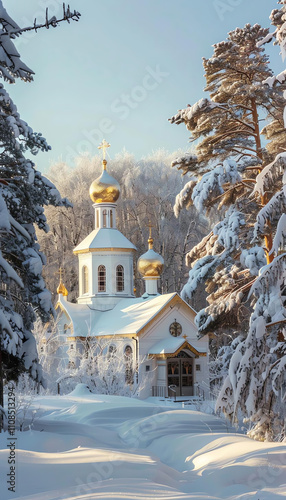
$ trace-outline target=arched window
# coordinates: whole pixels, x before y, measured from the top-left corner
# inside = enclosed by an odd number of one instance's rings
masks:
[[[133,384],[133,354],[132,347],[129,345],[128,344],[125,348],[124,352],[125,372],[125,379],[128,384]]]
[[[88,293],[89,289],[88,276],[88,270],[87,266],[83,266],[82,272],[83,282],[83,294],[84,294]]]
[[[116,269],[116,288],[117,292],[121,292],[124,291],[124,269],[122,265],[118,265]]]
[[[99,228],[99,210],[97,210],[96,213],[96,227]]]
[[[113,228],[113,212],[111,209],[110,214],[110,227]]]
[[[98,268],[98,291],[101,292],[105,292],[106,290],[106,270],[105,266],[101,265]]]
[[[107,211],[105,208],[103,211],[103,227],[106,228],[107,226]]]

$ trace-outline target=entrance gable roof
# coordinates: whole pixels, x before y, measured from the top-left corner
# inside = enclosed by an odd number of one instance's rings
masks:
[[[170,337],[170,338],[162,340],[157,343],[151,347],[148,353],[148,357],[161,357],[165,358],[177,356],[181,350],[185,349],[189,349],[196,356],[194,357],[206,356],[208,350],[205,348],[194,347],[193,345],[184,338],[176,337]]]

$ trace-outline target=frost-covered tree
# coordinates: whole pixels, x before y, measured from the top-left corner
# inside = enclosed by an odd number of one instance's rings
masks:
[[[42,382],[41,368],[38,363],[37,352],[32,330],[36,312],[43,320],[47,320],[52,312],[51,296],[42,277],[42,271],[45,258],[40,249],[35,232],[35,225],[45,231],[49,231],[43,207],[50,204],[59,206],[68,204],[61,197],[54,185],[37,171],[33,162],[25,154],[35,155],[39,151],[48,151],[50,147],[40,133],[35,133],[27,123],[21,119],[16,107],[3,85],[0,84],[0,253],[0,407],[3,406],[3,378],[7,380],[17,380],[22,371],[28,372],[37,384]],[[20,27],[9,17],[0,0],[0,77],[12,84],[18,78],[30,82],[33,78],[33,71],[25,65],[15,47],[13,40],[25,31],[51,26],[56,27],[61,20],[79,19],[79,13],[70,11],[69,7],[64,9],[63,19],[48,18],[48,10],[45,25],[38,25],[36,21],[29,27]]]
[[[205,89],[210,96],[178,112],[170,121],[177,124],[184,123],[191,134],[191,140],[197,143],[192,152],[177,159],[174,163],[183,173],[191,173],[191,179],[176,198],[175,213],[179,214],[182,209],[194,205],[198,211],[207,213],[213,222],[212,232],[187,254],[187,263],[191,268],[188,281],[181,293],[185,299],[193,297],[200,283],[205,283],[209,305],[200,311],[196,319],[200,332],[221,328],[227,331],[239,323],[246,332],[249,314],[243,303],[261,267],[272,259],[270,252],[272,245],[271,230],[265,231],[253,246],[252,230],[256,214],[268,200],[268,193],[254,195],[253,191],[257,176],[273,156],[283,150],[286,144],[286,136],[283,124],[283,86],[269,86],[263,82],[273,76],[264,48],[257,46],[257,42],[266,37],[269,31],[257,25],[252,26],[248,24],[242,29],[238,28],[228,34],[227,40],[214,45],[214,53],[211,58],[203,60],[207,85]],[[260,136],[262,132],[269,140],[267,147],[263,147]],[[265,119],[265,126],[261,130],[260,121]]]
[[[258,277],[252,286],[250,293],[253,297],[254,309],[250,319],[249,331],[246,339],[239,343],[230,361],[229,373],[224,382],[217,404],[217,409],[221,409],[231,418],[236,421],[241,412],[252,425],[250,435],[257,439],[280,439],[285,437],[286,406],[286,328],[286,255],[285,251],[286,235],[286,154],[284,152],[277,155],[275,159],[263,169],[257,177],[254,192],[261,198],[266,198],[267,202],[258,213],[254,227],[254,238],[258,239],[270,233],[275,234],[270,252],[273,260],[261,269]],[[260,46],[274,37],[280,46],[283,59],[285,58],[286,34],[286,1],[279,1],[284,6],[279,10],[274,10],[271,14],[270,18],[276,27],[276,31],[262,40],[258,45]],[[285,71],[276,77],[269,78],[265,81],[271,89],[276,83],[284,80]]]

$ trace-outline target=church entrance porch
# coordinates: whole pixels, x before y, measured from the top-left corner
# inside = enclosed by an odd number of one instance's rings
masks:
[[[176,396],[193,396],[194,392],[193,385],[194,387],[193,372],[193,358],[184,351],[181,351],[177,356],[172,358],[168,358],[167,365],[167,386],[174,386],[173,388],[176,392]]]

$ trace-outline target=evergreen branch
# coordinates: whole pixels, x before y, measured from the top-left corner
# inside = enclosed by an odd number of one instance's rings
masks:
[[[64,21],[70,22],[70,20],[78,21],[81,15],[78,11],[74,10],[73,13],[70,9],[69,4],[66,10],[65,3],[63,3],[63,16],[61,19],[57,19],[55,15],[52,18],[48,19],[48,7],[46,10],[46,19],[45,23],[41,24],[37,24],[37,21],[35,17],[33,26],[28,27],[24,28],[20,28],[15,30],[11,30],[0,35],[0,41],[1,37],[8,36],[11,38],[20,35],[25,32],[32,31],[37,32],[38,29],[44,28],[49,29],[50,25],[55,28],[60,23]]]
[[[282,319],[284,320],[280,320],[275,322],[268,323],[265,325],[267,329],[268,328],[272,328],[270,327],[275,326],[279,324],[283,324],[286,323],[286,319]]]
[[[247,131],[240,130],[240,131],[235,130],[231,130],[218,136],[217,137],[215,140],[209,141],[213,144],[217,144],[216,143],[221,141],[221,140],[230,136],[231,135],[241,134],[252,135],[253,137],[257,137],[257,134],[251,134]]]
[[[221,106],[221,109],[225,109],[228,113],[229,112],[233,119],[235,121],[245,126],[246,127],[250,128],[251,130],[255,130],[255,126],[253,121],[253,125],[247,123],[242,120],[241,120],[234,114],[232,110],[223,106]]]
[[[248,149],[246,150],[251,151],[257,155],[257,151],[249,146],[246,146],[245,149]],[[238,152],[239,154],[243,154],[241,153],[243,152],[235,149],[233,149],[233,151]],[[254,156],[246,153],[243,153],[244,154],[248,156],[249,156],[253,157]]]

